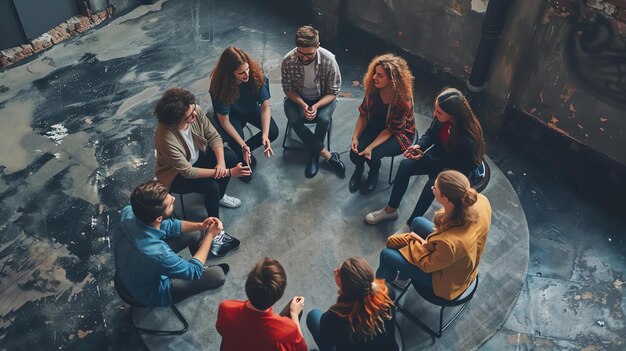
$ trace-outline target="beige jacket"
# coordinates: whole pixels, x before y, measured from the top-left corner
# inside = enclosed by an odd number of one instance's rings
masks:
[[[189,162],[191,155],[189,149],[176,125],[170,126],[158,123],[154,136],[154,141],[157,155],[156,172],[157,180],[169,188],[177,174],[187,178],[196,178],[198,169],[192,166]],[[209,146],[212,150],[224,147],[222,139],[214,127],[212,126],[200,107],[196,105],[197,118],[190,126],[194,144],[198,150],[205,152]]]
[[[492,210],[488,200],[483,194],[478,194],[478,200],[472,207],[478,214],[478,222],[470,223],[462,227],[454,227],[438,233],[437,230],[426,238],[426,243],[422,245],[417,240],[413,239],[407,234],[397,234],[388,238],[387,247],[398,249],[407,260],[427,273],[432,273],[433,288],[435,295],[449,300],[453,300],[463,293],[478,274],[478,267],[486,242],[490,227]]]

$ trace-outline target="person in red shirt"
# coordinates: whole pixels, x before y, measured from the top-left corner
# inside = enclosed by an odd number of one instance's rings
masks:
[[[230,351],[252,350],[261,351],[307,351],[307,346],[302,334],[299,320],[304,306],[304,296],[295,296],[280,314],[274,314],[272,307],[283,295],[287,282],[286,274],[281,264],[276,260],[266,257],[258,261],[248,276],[245,286],[248,301],[228,300],[222,301],[219,307],[216,328],[222,339],[221,351]]]

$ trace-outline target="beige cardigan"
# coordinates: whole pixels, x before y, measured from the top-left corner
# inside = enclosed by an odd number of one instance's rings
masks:
[[[484,249],[490,227],[492,210],[488,200],[483,194],[478,194],[478,200],[472,207],[478,214],[478,221],[474,223],[469,223],[461,227],[454,227],[438,233],[437,230],[426,238],[426,242],[422,245],[417,240],[413,239],[407,234],[397,234],[388,238],[387,247],[398,249],[407,260],[427,273],[432,273],[433,288],[435,295],[449,300],[453,300],[463,293],[478,274],[478,267],[482,253]]]
[[[157,155],[156,172],[156,179],[169,189],[177,173],[186,178],[196,178],[198,169],[192,166],[189,162],[191,155],[189,149],[176,125],[169,126],[161,123],[158,123],[154,136],[154,141]],[[223,142],[216,129],[212,126],[200,107],[196,105],[197,118],[190,126],[194,144],[198,150],[205,152],[208,146],[213,150],[224,147]]]

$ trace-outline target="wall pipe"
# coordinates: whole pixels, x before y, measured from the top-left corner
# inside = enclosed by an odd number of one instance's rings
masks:
[[[481,31],[482,35],[469,78],[466,84],[468,90],[475,93],[482,92],[485,88],[485,82],[486,82],[496,45],[502,33],[506,21],[506,17],[512,0],[490,0],[487,7],[483,22]]]

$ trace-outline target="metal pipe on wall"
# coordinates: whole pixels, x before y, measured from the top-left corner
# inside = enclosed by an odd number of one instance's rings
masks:
[[[481,31],[482,35],[469,78],[466,84],[468,90],[475,93],[481,92],[485,89],[485,85],[493,57],[497,42],[501,35],[506,21],[506,17],[512,0],[490,0],[484,17]]]

